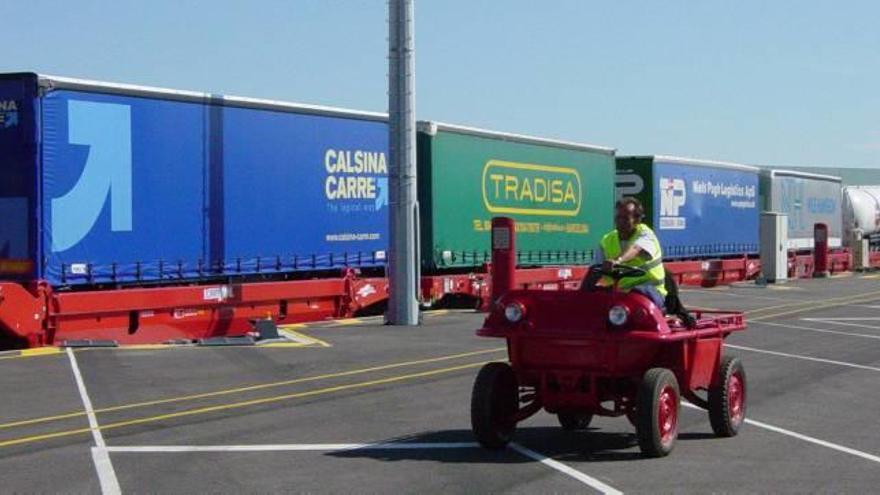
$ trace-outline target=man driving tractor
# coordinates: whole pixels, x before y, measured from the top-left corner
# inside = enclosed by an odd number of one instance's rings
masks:
[[[600,272],[609,273],[618,265],[644,270],[644,275],[620,278],[618,289],[625,291],[636,291],[651,299],[658,308],[668,314],[678,316],[688,328],[694,327],[695,321],[683,306],[678,296],[678,289],[675,280],[666,273],[662,263],[662,251],[661,246],[654,232],[643,223],[644,209],[639,199],[630,197],[619,200],[615,206],[615,230],[608,233],[601,239],[596,261],[602,265],[601,270],[590,271],[582,287],[583,290],[593,290],[597,286],[610,287],[613,283],[612,278]]]
[[[619,288],[624,291],[634,290],[643,294],[652,300],[659,309],[664,310],[667,291],[665,284],[666,278],[662,260],[662,252],[660,244],[654,232],[643,222],[644,208],[637,198],[623,198],[616,203],[614,220],[616,229],[606,234],[601,240],[597,261],[603,263],[603,271],[611,271],[616,264],[645,270],[645,274],[638,277],[628,277],[620,280]],[[609,286],[613,283],[611,278],[606,276],[599,281],[600,285]]]

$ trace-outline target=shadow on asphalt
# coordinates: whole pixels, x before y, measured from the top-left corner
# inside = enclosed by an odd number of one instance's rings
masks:
[[[567,459],[587,461],[633,460],[643,458],[639,452],[623,452],[638,446],[635,435],[631,433],[611,433],[601,432],[594,428],[578,432],[567,432],[557,427],[526,427],[517,430],[514,441],[529,448],[534,448],[543,454],[558,460]],[[509,450],[493,451],[478,448],[392,450],[376,449],[359,449],[327,453],[326,455],[343,458],[366,458],[386,461],[419,460],[452,463],[525,463],[534,461]],[[445,430],[385,440],[379,443],[470,443],[475,441],[471,430]]]
[[[631,461],[645,459],[638,448],[637,438],[633,432],[603,432],[593,428],[577,432],[568,432],[556,427],[528,427],[518,429],[514,441],[519,444],[559,461],[596,462]],[[341,458],[358,458],[388,461],[418,460],[449,463],[471,463],[504,464],[527,463],[535,461],[509,450],[493,451],[477,447],[473,448],[425,448],[393,450],[389,449],[358,449],[331,452],[324,455]],[[475,441],[471,430],[459,430],[430,431],[423,434],[387,439],[378,443],[471,443]],[[716,438],[712,433],[680,433],[679,441],[704,441]]]

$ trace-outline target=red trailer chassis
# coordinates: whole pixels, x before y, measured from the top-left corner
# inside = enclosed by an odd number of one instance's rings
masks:
[[[75,339],[112,340],[121,344],[158,343],[173,340],[192,340],[209,337],[243,335],[252,330],[252,320],[270,319],[280,324],[348,317],[387,299],[388,283],[384,277],[362,278],[353,270],[345,270],[335,277],[290,281],[270,281],[67,292],[57,291],[43,281],[25,285],[14,282],[0,282],[0,337],[6,337],[8,347],[52,345]],[[664,264],[681,285],[716,286],[754,278],[760,272],[760,261],[753,256],[719,260],[672,261]],[[479,307],[488,311],[491,291],[491,267],[487,264],[483,269],[465,274],[440,274],[421,277],[421,299],[430,305],[450,295],[461,295],[473,299]],[[520,289],[565,290],[577,288],[588,270],[583,266],[516,269],[515,284]],[[789,271],[791,277],[811,277],[813,267],[812,255],[790,256]],[[829,254],[829,266],[832,273],[848,270],[852,267],[848,250]],[[880,252],[871,252],[871,264],[880,267]]]

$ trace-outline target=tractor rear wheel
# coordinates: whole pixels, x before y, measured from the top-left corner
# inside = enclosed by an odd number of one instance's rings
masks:
[[[718,384],[709,388],[708,398],[710,423],[715,434],[721,437],[731,437],[736,435],[745,419],[746,409],[747,388],[746,375],[742,363],[738,358],[731,356],[724,356],[719,367],[717,379]]]
[[[673,449],[678,435],[678,420],[680,409],[680,396],[678,383],[675,376],[670,370],[662,368],[652,368],[646,372],[639,387],[636,402],[636,431],[640,448],[645,455],[653,457],[660,457],[668,455]]]
[[[471,401],[471,422],[473,432],[478,442],[485,448],[495,450],[504,448],[511,440],[515,431],[516,423],[515,415],[518,411],[519,393],[516,375],[513,370],[508,364],[499,362],[485,364],[480,370],[473,386]]]

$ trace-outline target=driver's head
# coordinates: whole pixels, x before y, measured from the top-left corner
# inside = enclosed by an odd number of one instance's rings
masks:
[[[627,239],[633,234],[637,226],[642,220],[644,216],[644,210],[642,205],[638,199],[631,197],[618,200],[615,206],[615,226],[622,238]]]

